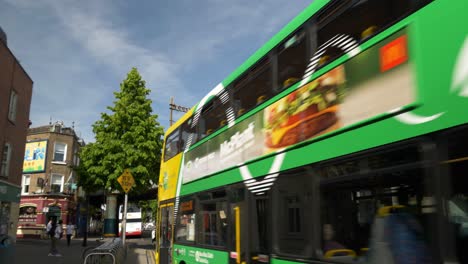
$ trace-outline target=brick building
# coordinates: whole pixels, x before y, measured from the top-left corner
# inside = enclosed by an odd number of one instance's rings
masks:
[[[34,237],[38,238],[44,235],[44,230],[47,223],[48,219],[53,218],[57,220],[62,220],[65,225],[69,222],[76,223],[77,215],[77,188],[76,184],[78,176],[73,168],[79,164],[78,151],[85,143],[78,137],[72,127],[65,127],[61,121],[54,124],[28,129],[27,141],[25,150],[21,188],[21,197],[19,213],[19,223],[16,236],[19,238],[30,237]]]
[[[22,175],[23,159],[27,130],[29,126],[29,117],[31,100],[32,94],[33,82],[7,45],[6,35],[0,27],[0,137],[0,244],[0,248],[2,240],[9,236],[13,241],[16,232],[18,217]]]

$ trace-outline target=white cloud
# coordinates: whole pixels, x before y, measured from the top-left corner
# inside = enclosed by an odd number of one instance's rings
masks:
[[[0,10],[0,25],[5,18],[12,30],[11,34],[17,55],[24,59],[22,63],[35,82],[32,114],[33,125],[47,124],[51,115],[56,120],[64,120],[68,126],[74,120],[78,129],[82,130],[86,141],[92,140],[91,124],[100,118],[100,112],[105,111],[107,106],[112,105],[113,95],[131,67],[136,66],[152,91],[153,109],[159,116],[160,123],[166,127],[168,123],[168,103],[170,96],[176,96],[176,103],[186,106],[192,106],[225,77],[238,63],[246,58],[307,4],[311,0],[302,0],[292,3],[276,0],[268,1],[253,1],[242,0],[231,2],[212,0],[196,2],[191,0],[163,1],[141,1],[137,3],[120,0],[81,1],[61,0],[5,0],[9,4],[10,12]],[[136,10],[148,10],[142,18]]]
[[[68,29],[73,38],[84,47],[105,67],[110,67],[123,79],[126,73],[134,66],[138,68],[143,77],[150,86],[157,83],[160,86],[167,87],[176,92],[180,93],[184,93],[183,86],[177,73],[179,65],[171,61],[166,54],[147,49],[140,46],[136,43],[132,42],[124,28],[120,28],[115,26],[106,19],[112,19],[102,14],[91,15],[79,7],[74,7],[68,5],[54,5],[56,12],[64,26]],[[159,96],[151,99],[158,100],[171,96],[165,90],[161,90]]]

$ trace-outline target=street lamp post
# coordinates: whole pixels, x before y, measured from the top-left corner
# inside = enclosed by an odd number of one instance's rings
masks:
[[[174,104],[174,99],[172,96],[170,99],[169,110],[170,108],[170,125],[172,125],[174,121],[173,120],[173,111],[184,112],[184,113],[189,111],[191,109],[186,107]]]

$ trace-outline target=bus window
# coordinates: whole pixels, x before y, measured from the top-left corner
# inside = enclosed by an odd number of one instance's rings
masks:
[[[316,19],[318,23],[319,27],[317,38],[319,47],[336,36],[343,34],[351,37],[358,43],[363,42],[402,19],[433,0],[374,0],[350,1],[337,1],[322,12]],[[341,43],[338,41],[327,49],[320,60],[318,67],[325,65],[335,59],[344,54],[343,48],[350,43]]]
[[[200,205],[200,216],[201,220],[199,222],[200,226],[199,229],[201,234],[199,243],[201,244],[213,246],[226,246],[228,225],[227,220],[227,201],[219,201],[217,202],[202,202]]]
[[[273,190],[272,198],[273,202],[276,206],[272,208],[274,222],[273,229],[278,231],[273,233],[273,248],[278,248],[277,254],[300,256],[304,258],[309,258],[313,256],[312,237],[312,224],[314,220],[314,214],[312,209],[313,199],[312,177],[305,171],[301,170],[293,173],[281,174],[278,179]]]
[[[279,46],[278,55],[278,86],[279,90],[284,89],[299,81],[302,77],[307,66],[307,50],[306,35],[305,31],[301,29]]]
[[[227,111],[230,105],[228,101],[224,102],[218,97],[214,97],[209,103],[207,103],[204,107],[202,111],[201,116],[199,123],[199,130],[201,134],[201,138],[200,139],[204,137],[209,135],[227,124]]]
[[[466,249],[468,249],[468,179],[467,175],[468,169],[468,128],[459,131],[448,137],[448,160],[443,162],[444,165],[448,171],[451,182],[451,193],[446,204],[448,219],[450,226],[447,230],[453,232],[453,240],[455,241],[455,245],[450,248],[456,252],[454,252],[459,263],[468,263],[468,253]]]
[[[181,148],[181,151],[185,151],[188,147],[197,141],[197,135],[196,128],[192,123],[193,119],[191,118],[190,118],[181,125],[181,140],[180,144]]]
[[[237,117],[247,112],[269,99],[273,96],[272,70],[268,59],[265,59],[251,69],[249,69],[248,73],[235,82],[234,87],[234,100],[236,103],[236,107],[235,111]]]
[[[180,128],[178,128],[172,132],[166,139],[166,142],[164,154],[164,161],[166,161],[178,154],[181,151],[179,142],[180,138]]]
[[[330,171],[341,171],[340,167],[346,167],[349,161],[327,165],[321,168],[319,173],[322,179],[320,185],[321,197],[321,218],[322,236],[321,257],[339,262],[367,260],[371,263],[377,263],[376,257],[390,252],[383,252],[379,243],[388,243],[388,249],[395,258],[407,258],[406,252],[411,252],[412,256],[419,260],[425,260],[417,263],[431,263],[434,258],[430,247],[436,244],[433,238],[435,226],[436,212],[434,205],[434,194],[429,190],[432,182],[430,177],[425,175],[424,168],[418,162],[402,163],[405,157],[419,157],[417,146],[377,154],[359,159],[355,164],[360,164],[361,168],[358,172],[350,174],[340,174],[330,175]]]
[[[183,199],[180,203],[178,215],[176,222],[175,239],[178,242],[184,242],[193,243],[195,240],[195,223],[196,218],[195,211],[195,200],[187,200]]]

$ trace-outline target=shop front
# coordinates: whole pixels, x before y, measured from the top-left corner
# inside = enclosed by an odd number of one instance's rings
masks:
[[[47,235],[45,231],[48,221],[52,219],[56,221],[62,220],[64,225],[73,220],[75,213],[75,206],[74,202],[70,200],[71,196],[61,195],[29,195],[21,197],[18,229],[16,233],[16,238],[47,238]]]
[[[14,254],[14,249],[13,245],[15,241],[15,235],[16,226],[18,215],[18,206],[20,199],[20,187],[0,180],[0,263],[4,263],[7,259],[12,257]]]

